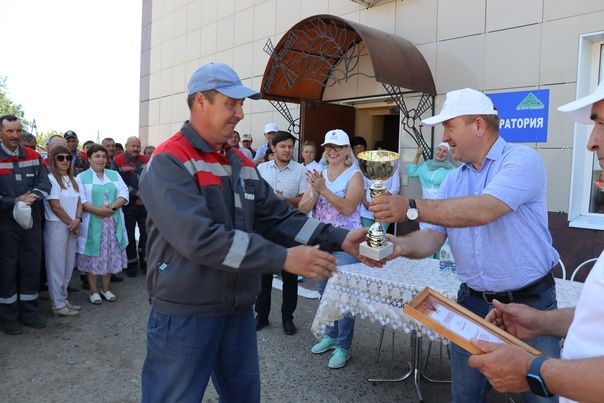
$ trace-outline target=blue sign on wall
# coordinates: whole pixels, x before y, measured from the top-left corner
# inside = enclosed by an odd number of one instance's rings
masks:
[[[539,90],[485,94],[491,98],[498,112],[500,119],[499,133],[506,141],[513,142],[547,142],[548,115],[549,97],[549,89]]]

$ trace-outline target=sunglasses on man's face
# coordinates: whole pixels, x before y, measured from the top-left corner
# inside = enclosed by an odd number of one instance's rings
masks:
[[[56,161],[61,162],[65,161],[66,159],[68,162],[72,161],[72,156],[70,155],[57,155],[55,158]]]

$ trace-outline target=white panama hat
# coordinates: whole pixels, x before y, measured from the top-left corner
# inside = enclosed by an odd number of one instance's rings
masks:
[[[568,114],[571,118],[577,122],[587,124],[593,123],[590,118],[592,105],[604,99],[604,81],[602,81],[593,93],[561,106],[557,109],[560,111]]]

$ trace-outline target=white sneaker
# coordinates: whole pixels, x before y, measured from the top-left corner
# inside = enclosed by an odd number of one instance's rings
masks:
[[[58,316],[74,316],[79,315],[79,311],[70,309],[66,306],[62,308],[57,310],[53,310],[53,316],[57,317]]]
[[[75,310],[77,311],[81,310],[81,306],[77,305],[74,305],[69,302],[67,302],[65,306],[71,310]]]

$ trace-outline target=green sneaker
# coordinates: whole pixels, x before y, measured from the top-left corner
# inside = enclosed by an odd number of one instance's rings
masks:
[[[332,338],[328,336],[324,336],[320,341],[320,342],[316,344],[312,347],[311,352],[315,354],[320,354],[325,352],[331,349],[335,349],[336,343],[336,339]]]
[[[340,348],[336,348],[332,355],[331,359],[329,360],[328,367],[332,369],[336,369],[344,367],[350,356],[349,351]]]

